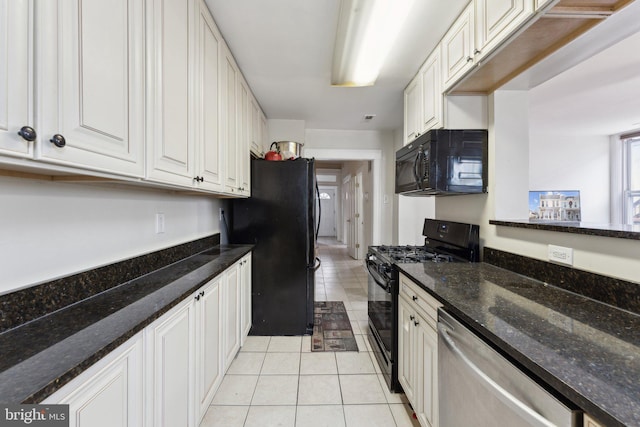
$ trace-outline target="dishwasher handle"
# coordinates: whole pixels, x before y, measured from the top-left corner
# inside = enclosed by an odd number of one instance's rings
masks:
[[[460,359],[462,360],[469,370],[492,389],[496,392],[496,396],[504,403],[517,412],[530,419],[532,425],[543,427],[556,427],[556,425],[542,416],[510,393],[491,378],[470,360],[458,347],[450,335],[447,327],[442,322],[438,322],[438,331],[449,349]]]

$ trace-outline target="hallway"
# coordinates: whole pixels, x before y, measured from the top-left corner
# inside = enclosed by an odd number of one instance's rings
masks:
[[[311,336],[273,337],[250,336],[229,369],[200,427],[269,427],[273,426],[304,427],[418,427],[417,421],[411,417],[412,411],[403,394],[391,394],[382,377],[366,337],[367,323],[367,273],[362,260],[354,260],[348,256],[346,247],[333,239],[320,238],[318,252],[322,264],[316,273],[316,301],[344,301],[358,346],[359,352],[311,352]]]

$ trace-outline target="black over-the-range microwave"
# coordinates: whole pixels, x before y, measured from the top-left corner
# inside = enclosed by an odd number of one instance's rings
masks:
[[[487,130],[458,130],[438,129],[429,131],[396,152],[396,162],[395,193],[410,196],[445,195],[476,193],[486,193],[488,180],[487,178],[488,138]]]

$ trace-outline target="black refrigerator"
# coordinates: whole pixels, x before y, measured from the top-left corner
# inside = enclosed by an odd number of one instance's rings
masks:
[[[314,318],[313,310],[314,300],[314,274],[320,263],[315,254],[315,245],[317,232],[316,209],[316,198],[317,190],[314,159],[299,158],[294,160],[278,161],[251,159],[251,197],[246,199],[234,199],[231,204],[230,242],[254,245],[252,264],[252,327],[249,335],[303,335],[312,333]]]

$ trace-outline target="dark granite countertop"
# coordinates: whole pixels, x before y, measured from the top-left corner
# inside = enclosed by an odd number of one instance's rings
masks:
[[[252,250],[252,245],[222,245],[203,251],[138,278],[116,286],[87,299],[4,332],[0,334],[0,403],[35,403],[44,399],[151,323]]]
[[[640,426],[640,316],[485,263],[426,263],[422,264],[398,264],[398,268],[440,301],[448,311],[555,390],[608,426]]]
[[[513,219],[509,220],[490,220],[489,223],[493,225],[549,231],[562,232],[586,235],[640,240],[640,225],[636,224],[632,225],[620,224],[622,225],[612,224],[606,224],[579,222],[559,222],[539,221],[524,219],[522,220]]]

